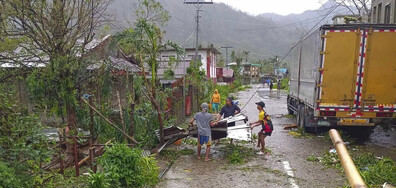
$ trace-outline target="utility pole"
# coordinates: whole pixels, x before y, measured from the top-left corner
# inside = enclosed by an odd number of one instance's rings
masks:
[[[196,40],[195,49],[194,66],[196,67],[198,63],[198,57],[199,39],[199,21],[200,15],[201,7],[206,4],[213,4],[213,1],[209,2],[207,2],[204,0],[195,0],[197,1],[189,0],[185,0],[184,3],[185,4],[191,4],[195,6],[196,8]]]
[[[234,47],[226,46],[224,47],[220,47],[226,49],[226,65],[227,67],[229,63],[228,60],[228,49],[230,49]]]

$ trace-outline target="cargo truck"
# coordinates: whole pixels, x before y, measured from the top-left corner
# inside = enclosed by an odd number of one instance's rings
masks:
[[[351,25],[325,25],[297,43],[285,60],[290,64],[290,90],[287,100],[289,114],[295,114],[298,125],[312,131],[318,127],[327,126],[356,126],[362,129],[369,128],[381,123],[395,122],[396,116],[396,25],[359,24]]]

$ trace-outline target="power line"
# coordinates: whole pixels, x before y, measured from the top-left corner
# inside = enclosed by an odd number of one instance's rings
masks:
[[[203,1],[205,0],[199,1],[201,0],[193,1],[187,1],[185,0],[184,3],[185,4],[191,4],[195,6],[196,8],[196,42],[195,51],[195,55],[194,60],[195,58],[194,65],[195,67],[198,63],[198,57],[199,39],[199,21],[201,9],[203,5],[208,4],[213,4],[213,1],[209,2]]]
[[[329,15],[336,9],[341,5],[339,4],[336,6],[331,10],[318,22],[300,39],[296,44],[292,46],[292,47],[283,57],[280,62],[281,64],[285,58],[289,55],[294,48],[312,32],[312,30],[316,28],[317,26],[318,25]]]
[[[292,46],[292,47],[281,60],[279,63],[282,63],[283,61],[292,50],[304,39],[305,39],[306,36],[311,33],[312,30],[316,28],[316,26],[320,24],[327,16],[331,14],[334,10],[338,8],[340,4],[339,4],[336,6],[331,10],[318,22],[299,40],[296,44]],[[258,90],[262,88],[263,84],[252,94],[252,95],[242,108],[241,110],[245,108],[247,104],[248,104],[258,91]]]

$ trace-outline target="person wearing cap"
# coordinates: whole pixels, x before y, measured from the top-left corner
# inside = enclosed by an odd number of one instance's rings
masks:
[[[217,89],[215,89],[214,94],[212,96],[212,109],[214,113],[218,113],[219,111],[219,107],[221,99]]]
[[[256,154],[260,155],[264,155],[265,153],[265,139],[267,136],[271,136],[272,132],[272,131],[268,124],[267,123],[267,119],[265,113],[266,114],[264,110],[265,104],[265,103],[261,101],[256,103],[257,107],[257,108],[259,111],[259,120],[250,124],[250,128],[252,129],[257,126],[261,125],[262,127],[262,128],[258,134],[259,135],[257,148],[258,146],[259,148],[261,144],[261,151]]]
[[[216,122],[217,122],[221,119],[222,115],[224,118],[231,117],[241,112],[240,108],[236,105],[234,104],[231,97],[228,97],[226,100],[226,105],[222,107],[219,114],[218,114]],[[235,126],[235,122],[231,122],[226,125],[229,127]],[[231,139],[230,143],[233,144],[233,139]]]
[[[198,151],[197,158],[201,160],[201,149],[202,145],[206,144],[206,155],[205,160],[206,162],[210,161],[209,154],[210,154],[211,138],[211,129],[210,127],[214,126],[214,122],[212,120],[213,116],[209,113],[208,114],[208,109],[209,107],[207,103],[202,103],[201,107],[202,111],[197,113],[191,121],[191,125],[194,126],[193,122],[196,121],[196,124],[198,128]]]

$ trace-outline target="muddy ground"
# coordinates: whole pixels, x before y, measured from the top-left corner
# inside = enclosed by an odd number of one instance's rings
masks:
[[[288,130],[283,130],[283,125],[294,123],[295,119],[286,117],[287,112],[286,99],[287,94],[275,91],[270,92],[268,88],[260,88],[251,100],[242,111],[249,116],[249,122],[255,122],[258,118],[258,112],[254,103],[261,100],[266,103],[266,111],[271,115],[274,125],[274,131],[271,137],[266,137],[266,144],[272,153],[267,156],[254,156],[248,163],[241,165],[230,165],[222,155],[216,148],[221,146],[216,146],[212,149],[211,154],[213,160],[205,163],[204,159],[197,160],[195,155],[189,155],[178,158],[169,170],[164,176],[157,187],[226,187],[338,187],[342,187],[348,183],[344,175],[335,169],[325,167],[319,163],[311,162],[306,160],[308,156],[312,155],[319,156],[333,147],[331,141],[316,136],[309,138],[296,138],[290,135]],[[387,156],[396,160],[396,132],[394,129],[386,132],[380,128],[376,128],[369,140],[361,143],[359,149],[372,152],[379,156]],[[260,86],[255,84],[252,89],[238,93],[238,97],[241,109],[245,105],[247,101],[255,92]],[[260,128],[256,127],[252,133],[257,133]],[[179,148],[187,147],[196,148],[187,145],[183,145]],[[254,147],[249,144],[248,147]]]

